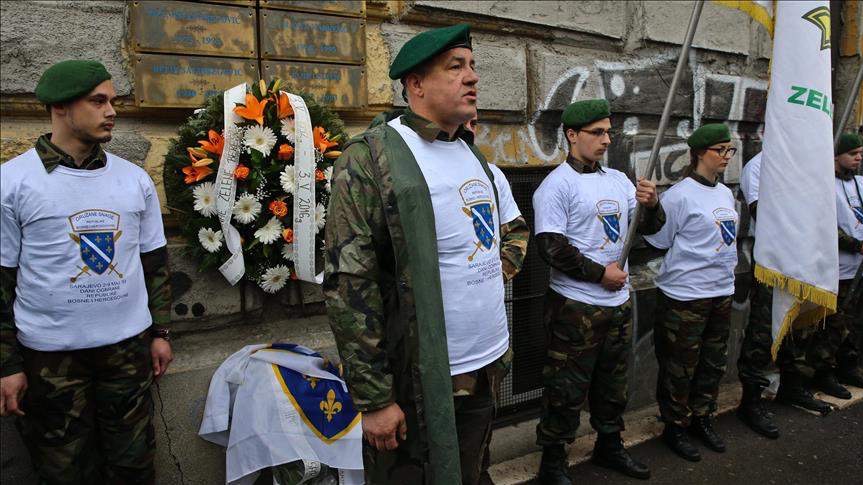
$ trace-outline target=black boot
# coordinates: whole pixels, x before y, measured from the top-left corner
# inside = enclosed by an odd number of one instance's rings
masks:
[[[623,445],[619,432],[615,433],[599,433],[592,455],[592,462],[596,465],[615,470],[633,478],[644,479],[650,479],[650,471],[647,466],[633,459]]]
[[[738,418],[742,421],[755,432],[771,439],[777,439],[779,436],[779,429],[772,420],[765,403],[761,396],[762,388],[758,385],[744,384],[743,389],[743,395],[741,403],[736,412]]]
[[[825,417],[833,408],[827,402],[814,398],[812,392],[798,382],[794,382],[786,383],[780,380],[780,385],[776,397],[776,402],[794,406],[809,411],[813,411]]]
[[[703,444],[715,452],[722,453],[726,452],[726,445],[722,439],[718,434],[713,427],[713,420],[711,416],[695,416],[689,428],[690,433],[700,438]]]
[[[544,446],[538,476],[538,482],[543,485],[573,485],[568,473],[567,454],[563,444]]]
[[[840,385],[835,375],[832,371],[822,371],[815,374],[813,381],[813,387],[831,396],[841,399],[851,399],[852,395],[846,388]]]
[[[696,462],[701,460],[701,456],[699,451],[689,440],[683,427],[672,423],[667,423],[662,436],[663,441],[677,454],[683,458],[690,461]]]
[[[853,386],[859,388],[863,388],[863,370],[859,367],[849,367],[851,368],[838,370],[836,375],[839,382],[843,384]]]

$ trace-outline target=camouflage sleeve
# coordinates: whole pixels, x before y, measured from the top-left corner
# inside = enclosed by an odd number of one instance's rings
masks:
[[[164,328],[169,326],[171,318],[171,299],[170,278],[167,247],[163,246],[152,251],[141,254],[141,258],[146,288],[148,293],[148,307],[152,317],[153,325]]]
[[[593,282],[600,282],[605,272],[605,267],[587,257],[567,240],[566,236],[556,233],[545,232],[535,235],[539,254],[545,262],[556,269],[577,280]]]
[[[23,363],[21,355],[18,351],[17,334],[13,312],[17,275],[17,268],[0,267],[0,377],[5,377],[23,371]]]
[[[651,235],[657,233],[664,226],[666,219],[666,215],[661,203],[657,203],[653,208],[646,208],[642,212],[642,217],[638,224],[637,231],[639,234],[646,235]]]
[[[515,277],[521,269],[526,254],[530,231],[524,218],[520,216],[515,219],[501,226],[501,258],[504,281],[508,281]]]
[[[385,319],[381,285],[381,266],[378,260],[378,248],[385,247],[382,241],[388,237],[378,185],[370,170],[372,161],[368,146],[363,143],[355,143],[347,148],[335,164],[325,235],[325,275],[323,285],[329,319],[345,372],[345,378],[357,409],[364,412],[381,408],[395,401],[393,380],[385,345]]]
[[[857,254],[861,252],[861,246],[863,246],[863,241],[856,239],[839,228],[838,231],[838,242],[839,250],[842,251]]]

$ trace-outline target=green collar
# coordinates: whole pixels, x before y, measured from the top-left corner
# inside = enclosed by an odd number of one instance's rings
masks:
[[[76,165],[74,158],[69,155],[50,141],[51,133],[42,135],[38,138],[35,144],[35,148],[39,157],[40,158],[47,173],[51,173],[57,166],[63,166],[74,169],[87,170],[93,170],[101,168],[105,166],[107,162],[107,156],[98,143],[80,166]]]
[[[699,183],[706,186],[711,187],[716,187],[718,180],[718,178],[716,182],[711,182],[707,179],[699,174],[693,171],[689,176],[694,180]]]
[[[463,126],[460,126],[452,139],[447,132],[441,129],[439,125],[420,116],[408,108],[405,111],[401,119],[403,124],[417,133],[422,138],[426,141],[431,143],[437,140],[450,142],[460,138],[464,140],[470,144],[474,140],[465,137],[465,133],[470,134]]]
[[[597,161],[592,164],[588,164],[579,160],[572,156],[572,154],[568,154],[566,161],[575,171],[581,174],[600,173],[605,173],[602,167]]]

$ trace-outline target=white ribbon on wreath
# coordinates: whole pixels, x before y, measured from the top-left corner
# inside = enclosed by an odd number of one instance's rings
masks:
[[[223,106],[224,110],[224,128],[223,133],[224,147],[220,161],[215,187],[217,196],[216,203],[218,216],[225,239],[227,248],[231,254],[228,260],[218,269],[232,286],[240,280],[245,272],[244,260],[239,232],[230,224],[236,196],[236,180],[234,176],[234,171],[238,163],[242,149],[242,139],[239,135],[237,125],[242,119],[234,113],[234,107],[245,100],[246,84],[240,84],[224,92]]]

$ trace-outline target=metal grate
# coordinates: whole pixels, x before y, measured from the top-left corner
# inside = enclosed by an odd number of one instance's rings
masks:
[[[502,383],[499,398],[496,424],[500,425],[535,415],[539,409],[539,401],[542,395],[542,368],[545,357],[545,332],[542,320],[543,302],[549,279],[549,269],[538,255],[532,233],[522,271],[506,287],[506,306],[514,354],[512,370]],[[534,226],[533,193],[545,177],[554,167],[502,168],[510,184],[515,201],[532,231]]]

